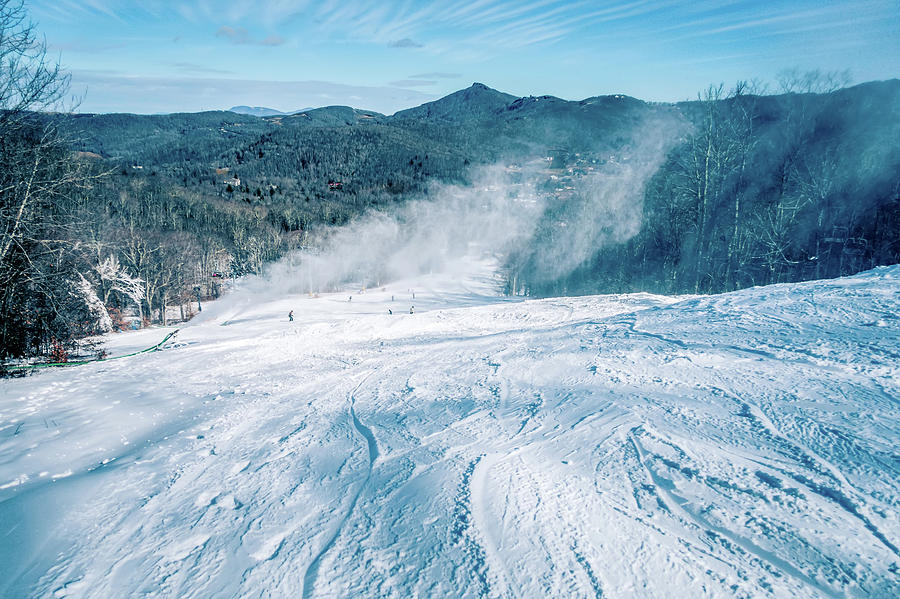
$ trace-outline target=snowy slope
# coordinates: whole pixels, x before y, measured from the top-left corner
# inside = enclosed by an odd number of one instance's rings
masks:
[[[760,288],[714,297],[670,298],[639,294],[520,302],[495,297],[488,276],[461,281],[435,275],[388,286],[383,290],[265,300],[239,295],[210,307],[161,352],[0,382],[0,596],[333,597],[891,597],[900,593],[898,417],[900,413],[900,266],[838,280]],[[165,330],[112,337],[112,353],[154,344]]]

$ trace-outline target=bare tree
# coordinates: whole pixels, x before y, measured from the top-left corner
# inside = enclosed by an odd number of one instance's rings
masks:
[[[732,209],[732,224],[727,247],[724,282],[726,289],[737,288],[736,277],[738,272],[746,262],[747,239],[743,231],[745,218],[744,213],[748,190],[748,171],[752,157],[759,143],[759,138],[756,134],[756,124],[759,109],[758,102],[759,97],[766,93],[766,85],[757,80],[742,80],[737,82],[729,94],[730,100],[729,137],[733,140],[729,147],[735,155],[733,163],[734,168],[733,183],[730,188]]]
[[[67,257],[68,244],[63,215],[66,209],[61,200],[75,187],[83,183],[78,162],[72,159],[66,142],[57,130],[49,113],[59,109],[69,83],[58,64],[48,59],[45,43],[39,40],[21,0],[0,0],[0,155],[0,358],[27,353],[42,342],[35,337],[52,335],[54,328],[67,328],[65,308],[72,294],[71,288],[79,279]]]
[[[69,83],[68,76],[61,73],[59,65],[47,60],[45,45],[37,40],[33,24],[29,22],[22,1],[0,0],[0,134],[6,146],[12,143],[15,152],[3,152],[3,161],[0,172],[0,217],[2,224],[0,243],[0,269],[7,262],[14,247],[25,235],[38,203],[53,195],[72,180],[61,176],[58,167],[61,141],[54,127],[47,121],[35,118],[35,111],[45,111],[58,107]]]
[[[813,93],[818,94],[829,93],[848,86],[852,81],[850,70],[834,71],[822,71],[818,69],[803,71],[795,67],[780,71],[776,78],[778,89],[781,93]]]
[[[704,278],[709,276],[712,258],[715,221],[713,217],[723,200],[735,191],[752,148],[752,103],[741,97],[750,89],[747,83],[739,82],[731,92],[726,92],[724,84],[710,86],[697,97],[702,112],[678,167],[681,176],[676,189],[680,197],[672,198],[673,202],[693,207],[694,239],[693,263],[695,274],[694,291],[698,292],[705,287]],[[736,223],[741,217],[740,195],[734,198],[734,217]]]

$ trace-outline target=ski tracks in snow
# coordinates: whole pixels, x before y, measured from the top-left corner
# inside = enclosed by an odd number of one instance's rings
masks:
[[[491,526],[492,520],[486,507],[491,489],[488,483],[488,476],[491,469],[498,461],[498,454],[485,454],[480,459],[475,461],[474,469],[469,479],[470,489],[471,539],[480,539],[480,548],[473,548],[469,553],[481,556],[483,563],[475,565],[484,572],[483,588],[490,592],[490,597],[510,597],[509,578],[502,555],[502,549],[499,545]]]
[[[785,560],[781,559],[771,551],[765,550],[748,539],[725,528],[714,524],[689,506],[689,501],[675,493],[675,484],[655,471],[648,463],[645,450],[635,434],[641,430],[639,426],[629,434],[628,438],[636,453],[639,464],[644,469],[668,511],[690,525],[696,526],[699,531],[714,539],[718,536],[727,540],[723,546],[733,554],[740,555],[728,543],[736,545],[745,553],[809,586],[818,590],[821,595],[837,599],[843,595],[823,585]]]
[[[483,453],[470,461],[465,470],[454,501],[450,539],[452,544],[462,546],[467,564],[472,574],[472,578],[476,585],[476,596],[482,599],[491,596],[491,587],[487,571],[486,554],[474,524],[472,492],[473,492],[472,478],[479,463],[485,457]]]
[[[317,554],[313,558],[307,567],[303,577],[303,599],[308,599],[312,596],[321,561],[337,541],[344,527],[354,514],[354,510],[361,495],[368,485],[372,475],[374,464],[379,455],[376,439],[370,428],[364,425],[358,418],[355,411],[356,395],[372,374],[365,376],[350,394],[349,405],[349,414],[353,427],[366,443],[368,462],[366,474],[349,503],[345,514],[335,526],[333,531]]]

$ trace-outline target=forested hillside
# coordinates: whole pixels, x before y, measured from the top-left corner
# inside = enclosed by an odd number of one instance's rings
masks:
[[[331,228],[370,210],[391,211],[396,204],[428,196],[435,183],[468,184],[475,166],[492,164],[535,181],[545,213],[532,239],[506,258],[507,292],[540,295],[644,290],[659,292],[719,292],[763,283],[835,276],[900,260],[900,80],[834,90],[816,88],[764,96],[741,84],[731,90],[713,86],[694,102],[654,104],[619,95],[567,101],[548,96],[517,98],[477,84],[437,101],[390,116],[346,107],[321,108],[290,115],[259,117],[226,112],[148,116],[33,113],[30,118],[34,131],[55,130],[71,151],[79,175],[48,199],[34,216],[46,215],[34,232],[39,252],[22,250],[20,260],[43,256],[38,272],[57,274],[40,290],[23,278],[4,288],[1,358],[46,353],[87,333],[127,325],[121,317],[136,312],[144,323],[167,320],[166,306],[181,306],[181,312],[216,294],[225,278],[261,271],[265,264],[296,248],[312,246]],[[632,221],[621,227],[623,209]]]
[[[596,202],[596,179],[578,187],[574,198],[552,205],[535,240],[510,262],[512,277],[526,293],[544,295],[642,290],[667,293],[715,293],[754,285],[840,276],[900,260],[900,147],[896,142],[900,133],[900,81],[865,84],[824,94],[796,93],[774,96],[758,96],[711,87],[700,101],[679,104],[675,108],[691,125],[691,130],[674,144],[659,168],[648,177],[638,200],[643,203],[641,225],[634,235],[612,244],[602,230],[594,236],[596,244],[585,260],[566,273],[546,266],[541,260],[548,247],[557,244],[559,226],[578,227],[579,207],[605,208]],[[622,177],[621,169],[609,169],[607,184]],[[615,222],[615,213],[608,213],[608,222]]]

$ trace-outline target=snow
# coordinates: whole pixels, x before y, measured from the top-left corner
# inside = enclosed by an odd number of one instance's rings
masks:
[[[0,382],[0,596],[116,597],[421,596],[484,597],[890,597],[900,593],[900,466],[897,461],[900,390],[900,265],[842,279],[756,288],[719,296],[667,297],[639,294],[522,301],[498,296],[489,263],[472,263],[463,269],[469,276],[434,274],[363,291],[269,297],[249,292],[211,303],[161,351]],[[111,356],[157,344],[171,328],[108,336]]]

